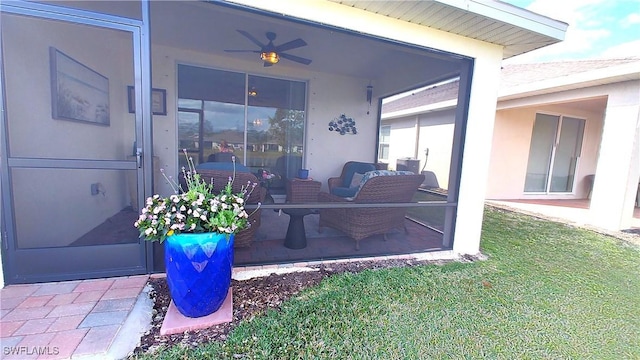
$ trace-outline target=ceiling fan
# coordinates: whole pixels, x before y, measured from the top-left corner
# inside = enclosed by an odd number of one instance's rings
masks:
[[[262,43],[246,31],[240,30],[236,30],[241,34],[261,48],[258,50],[223,50],[226,52],[246,52],[259,53],[265,67],[271,66],[277,63],[282,58],[307,65],[309,65],[312,61],[308,59],[286,53],[283,51],[291,50],[308,45],[305,41],[299,38],[277,46],[272,43],[276,38],[276,34],[273,32],[266,32],[266,38],[270,41],[266,44]]]

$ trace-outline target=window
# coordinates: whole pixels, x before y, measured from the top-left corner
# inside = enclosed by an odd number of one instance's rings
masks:
[[[388,161],[389,157],[389,150],[390,136],[391,126],[381,126],[380,129],[379,139],[378,160],[381,161]]]
[[[305,127],[306,83],[302,82],[183,65],[179,65],[178,74],[179,120],[178,137],[181,148],[186,148],[197,164],[214,160],[213,154],[220,152],[233,152],[238,160],[257,174],[274,174],[269,179],[265,179],[263,185],[267,187],[272,194],[284,193],[286,180],[293,177],[302,166]]]
[[[541,114],[536,114],[530,148],[524,192],[537,192],[541,193],[560,192],[573,192],[574,179],[581,151],[585,120],[565,116]]]

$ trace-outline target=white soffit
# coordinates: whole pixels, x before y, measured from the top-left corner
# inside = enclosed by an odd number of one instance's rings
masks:
[[[491,43],[504,46],[503,59],[505,59],[562,41],[568,25],[564,23],[503,2],[487,0],[480,1],[470,0],[428,0],[418,1],[414,0],[396,1],[364,0],[327,0],[333,2],[416,24]]]

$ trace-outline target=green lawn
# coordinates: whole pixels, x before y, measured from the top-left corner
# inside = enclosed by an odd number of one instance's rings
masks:
[[[213,343],[195,350],[169,349],[155,356],[168,359],[190,358],[327,359],[337,358],[362,359],[640,359],[640,249],[603,235],[525,216],[489,209],[485,213],[481,247],[488,260],[471,263],[456,263],[371,271],[333,276],[282,305],[281,311],[273,311],[238,326],[224,343]]]

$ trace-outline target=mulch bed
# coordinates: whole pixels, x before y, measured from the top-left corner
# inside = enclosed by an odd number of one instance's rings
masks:
[[[160,329],[170,302],[170,296],[165,278],[152,278],[148,281],[153,289],[148,294],[154,302],[153,316],[150,330],[142,337],[139,345],[134,351],[132,355],[136,355],[155,352],[159,348],[179,345],[191,348],[206,343],[214,341],[225,341],[229,332],[242,321],[250,319],[261,314],[270,309],[278,309],[281,304],[304,289],[318,284],[325,278],[332,275],[347,272],[355,273],[368,269],[377,269],[412,266],[445,262],[441,261],[419,261],[403,259],[395,260],[353,262],[316,266],[317,271],[296,272],[284,274],[272,274],[268,276],[239,281],[232,280],[233,296],[233,322],[217,325],[209,328],[164,336],[160,335]],[[462,260],[472,261],[477,259],[469,257]]]

